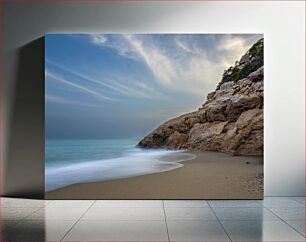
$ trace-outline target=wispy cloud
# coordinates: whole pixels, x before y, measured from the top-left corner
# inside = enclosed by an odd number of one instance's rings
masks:
[[[65,104],[78,106],[93,107],[102,107],[102,105],[98,105],[84,102],[77,101],[61,97],[53,95],[46,95],[45,97],[45,101],[48,102],[52,103]]]
[[[155,80],[164,87],[185,92],[191,92],[195,94],[202,95],[208,84],[212,89],[220,81],[223,71],[230,66],[244,54],[253,42],[246,41],[244,37],[232,35],[222,35],[217,40],[213,40],[214,42],[211,47],[207,47],[205,41],[200,43],[194,40],[192,35],[174,35],[169,37],[171,44],[161,41],[156,38],[143,35],[121,35],[120,45],[111,46],[118,49],[118,53],[122,53],[123,49],[128,51],[131,55],[135,56],[146,65],[155,77]],[[209,51],[214,52],[214,55],[209,55]]]
[[[225,35],[221,40],[217,46],[217,51],[221,52],[222,54],[221,63],[225,66],[229,66],[233,65],[235,61],[240,59],[240,58],[250,47],[250,43],[247,42],[245,38],[240,37],[231,35]]]
[[[105,44],[107,42],[107,38],[106,36],[101,34],[100,35],[98,34],[94,34],[96,35],[91,35],[92,40],[94,44],[99,44],[97,45],[101,44]]]
[[[183,35],[178,36],[174,37],[174,41],[177,47],[179,52],[185,52],[188,54],[195,56],[201,56],[206,58],[205,49],[204,51],[203,46],[199,46],[198,44],[191,40],[192,38],[192,36],[190,40],[190,36],[187,37]]]
[[[116,35],[112,34],[92,35],[88,34],[70,35],[46,35],[46,85],[46,100],[47,106],[46,115],[47,119],[46,132],[46,138],[80,138],[84,139],[99,138],[110,138],[142,136],[165,121],[182,114],[197,109],[205,99],[207,93],[215,90],[217,84],[221,79],[223,71],[236,62],[255,41],[262,37],[261,35],[195,34],[154,34]]]
[[[189,49],[189,46],[178,38],[175,38],[175,41],[178,47],[184,51],[188,52],[189,53],[193,53],[193,51],[190,47]]]
[[[117,51],[119,55],[123,56],[130,59],[137,60],[138,60],[138,58],[134,51],[132,46],[131,46],[126,42],[125,35],[121,34],[108,35],[100,34],[92,34],[94,35],[89,35],[89,39],[92,44],[102,47],[111,48]]]
[[[138,97],[150,99],[159,98],[163,98],[162,95],[158,94],[153,88],[149,88],[148,86],[143,83],[141,84],[137,80],[130,83],[130,86],[125,85],[119,82],[109,78],[102,81],[95,78],[93,78],[85,74],[68,68],[58,64],[50,60],[46,59],[46,63],[47,62],[66,72],[71,74],[86,81],[105,87],[111,90],[121,94],[125,96],[132,97]]]
[[[131,35],[127,35],[125,36],[128,42],[133,48],[140,58],[142,58],[148,67],[153,73],[160,82],[165,85],[168,86],[175,77],[176,75],[175,70],[170,59],[164,54],[162,52],[158,47],[153,45],[152,46],[146,45],[150,43],[145,43],[135,36]]]
[[[165,97],[156,91],[152,88],[149,87],[145,84],[138,81],[132,81],[130,84],[130,86],[124,85],[121,83],[114,80],[110,80],[113,89],[122,94],[129,97],[138,97],[148,99],[164,99]]]
[[[129,45],[132,45],[134,51],[143,61],[151,71],[160,85],[175,90],[179,90],[185,92],[191,92],[195,94],[202,95],[206,85],[214,84],[219,81],[220,74],[223,72],[224,66],[212,60],[208,59],[204,51],[193,47],[193,49],[189,48],[182,40],[174,39],[179,48],[167,50],[164,50],[161,43],[145,40],[141,36],[133,35],[126,35],[125,37]]]
[[[223,71],[230,66],[243,55],[255,40],[250,34],[253,41],[247,41],[251,38],[246,35],[232,35],[228,34],[222,35],[205,35],[206,38],[199,38],[199,35],[168,35],[168,38],[160,39],[160,35],[143,35],[139,34],[131,35],[91,35],[91,42],[102,47],[115,49],[119,55],[142,62],[151,72],[155,78],[155,80],[159,85],[171,90],[177,90],[203,96],[203,91],[215,88],[216,84],[220,81]],[[127,91],[122,87],[118,91],[119,86],[116,82],[113,85],[108,87],[120,92]]]
[[[69,81],[62,77],[56,74],[52,73],[47,70],[45,72],[45,76],[46,78],[50,78],[52,80],[60,82],[65,84],[87,94],[89,94],[93,96],[108,100],[114,100],[114,98],[109,97],[88,88],[79,84],[74,83],[76,82]]]

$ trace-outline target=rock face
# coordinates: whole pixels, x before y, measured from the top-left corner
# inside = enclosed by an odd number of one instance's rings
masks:
[[[216,91],[212,92],[207,95],[207,101],[197,111],[183,115],[168,121],[163,124],[140,141],[138,145],[141,147],[152,148],[184,149],[195,150],[204,150],[225,152],[234,155],[263,155],[263,97],[264,93],[263,82],[264,72],[263,65],[256,70],[246,75],[246,77],[236,81],[227,81],[220,85]],[[245,66],[247,61],[253,61],[245,55],[242,58]]]

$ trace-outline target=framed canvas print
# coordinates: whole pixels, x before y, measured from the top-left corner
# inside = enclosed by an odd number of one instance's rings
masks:
[[[45,39],[45,198],[50,199],[263,199],[263,108],[264,86],[264,40],[262,34],[46,34]]]

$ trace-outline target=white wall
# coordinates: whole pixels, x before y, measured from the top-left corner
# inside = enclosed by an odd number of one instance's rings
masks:
[[[43,194],[43,172],[42,168],[43,158],[34,157],[28,167],[28,171],[20,167],[22,157],[16,157],[11,162],[8,155],[10,133],[9,129],[12,118],[12,107],[15,100],[16,72],[18,61],[18,48],[44,35],[45,32],[52,33],[100,33],[104,32],[159,33],[264,33],[265,43],[265,159],[264,184],[266,196],[295,196],[304,195],[305,159],[304,129],[305,125],[305,103],[304,99],[305,89],[305,12],[304,2],[277,1],[263,2],[259,1],[241,2],[217,1],[189,2],[171,2],[167,3],[158,2],[119,2],[113,3],[99,2],[31,3],[5,3],[3,11],[4,17],[4,77],[3,81],[4,91],[4,146],[3,162],[4,171],[10,165],[11,174],[19,175],[22,183],[6,182],[13,177],[5,176],[5,186],[3,194],[21,195],[25,190]],[[41,138],[36,137],[36,141],[41,140],[43,133]],[[35,187],[36,191],[30,188]]]

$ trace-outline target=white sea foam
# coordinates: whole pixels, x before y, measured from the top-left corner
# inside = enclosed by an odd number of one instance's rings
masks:
[[[186,153],[181,153],[184,151],[153,150],[145,150],[136,148],[131,152],[122,157],[102,160],[85,161],[73,163],[71,163],[61,166],[48,167],[45,172],[45,176],[46,180],[45,185],[45,190],[50,191],[73,184],[98,181],[112,180],[114,179],[131,177],[148,174],[163,172],[182,167],[184,165],[178,162],[194,159],[196,156]],[[166,156],[170,157],[173,155],[175,161],[168,161],[162,157]]]

